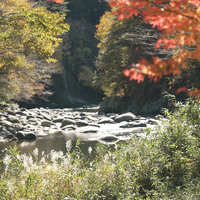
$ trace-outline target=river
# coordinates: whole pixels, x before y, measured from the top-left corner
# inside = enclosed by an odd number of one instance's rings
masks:
[[[60,109],[38,108],[33,109],[17,108],[13,108],[6,112],[0,114],[0,159],[1,161],[6,152],[6,148],[17,146],[19,152],[22,153],[31,154],[36,147],[39,152],[39,158],[42,153],[47,154],[53,150],[66,152],[66,142],[71,139],[73,147],[75,147],[76,140],[81,139],[80,150],[86,155],[88,155],[88,148],[92,147],[94,153],[96,144],[100,142],[108,145],[112,145],[120,141],[129,139],[134,135],[140,136],[144,132],[143,130],[152,126],[152,122],[156,119],[146,117],[136,116],[131,113],[119,114],[98,114],[98,106],[85,109],[80,108],[78,109]],[[6,135],[12,135],[17,136],[18,133],[23,134],[30,133],[36,135],[37,139],[35,140],[28,140],[24,139],[12,140],[4,139]],[[4,171],[1,163],[1,173]]]

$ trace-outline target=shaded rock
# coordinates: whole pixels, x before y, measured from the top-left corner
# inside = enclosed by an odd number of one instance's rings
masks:
[[[8,139],[9,140],[14,138],[15,136],[11,134],[8,135],[4,137],[4,139]]]
[[[89,124],[89,126],[93,126],[99,128],[100,128],[100,125],[99,125],[95,123],[91,123],[93,124]]]
[[[15,116],[16,114],[16,112],[9,110],[6,112],[10,115]]]
[[[6,120],[2,120],[4,121],[0,121],[0,124],[6,127],[12,127],[14,125],[12,123]]]
[[[7,118],[7,120],[13,123],[20,123],[20,121],[14,116],[9,115]]]
[[[121,128],[129,128],[140,127],[144,127],[148,126],[144,123],[129,123],[124,125],[118,126]]]
[[[36,135],[32,133],[29,133],[25,135],[24,138],[25,139],[32,140],[36,140],[37,138],[37,136]]]
[[[64,119],[64,117],[60,117],[56,118],[52,121],[56,123],[57,122],[62,122]]]
[[[16,130],[13,128],[8,127],[7,130],[8,131],[14,135],[16,134]]]
[[[61,127],[63,127],[67,125],[74,124],[75,124],[75,121],[70,119],[66,119],[61,122]]]
[[[41,122],[41,126],[46,127],[51,127],[49,126],[54,125],[54,123],[50,121],[45,120]]]
[[[84,117],[82,116],[87,116],[87,114],[83,112],[82,113],[81,111],[80,116]]]
[[[17,141],[18,139],[19,138],[15,137],[10,140],[12,141]]]
[[[123,99],[119,97],[120,98],[115,97],[117,98],[108,97],[106,98],[105,98],[103,102],[100,104],[99,113],[119,113],[127,106],[127,102],[123,101]]]
[[[76,121],[75,123],[78,127],[87,126],[88,126],[88,122],[83,120],[78,120],[80,121]]]
[[[119,140],[118,137],[111,135],[106,135],[104,136],[100,137],[102,138],[98,138],[98,140],[103,140],[101,141],[109,142],[118,141]]]
[[[19,131],[19,132],[14,136],[20,140],[24,139],[25,136],[24,133]]]
[[[30,119],[34,118],[35,120],[35,116],[30,115],[25,118]]]
[[[76,129],[75,133],[81,133],[79,134],[86,133],[96,133],[100,130],[98,129],[100,128],[89,126],[85,127],[81,127],[77,129]]]
[[[18,111],[15,113],[21,116],[28,116],[30,114],[28,112],[24,111]]]
[[[44,119],[43,116],[38,115],[38,116],[35,117],[38,119],[43,120]]]
[[[124,121],[131,121],[136,119],[136,117],[133,113],[129,112],[128,113],[122,114],[118,116],[113,120],[118,123]]]
[[[98,123],[99,124],[105,124],[110,123],[114,123],[114,120],[110,118],[105,118],[101,119]]]
[[[40,112],[40,115],[45,119],[51,121],[51,119],[47,114]]]
[[[65,129],[70,130],[76,130],[76,127],[73,125],[67,125],[63,127],[62,126],[62,130],[67,130]]]
[[[149,119],[147,122],[148,124],[155,125],[159,124],[159,121],[154,119]]]

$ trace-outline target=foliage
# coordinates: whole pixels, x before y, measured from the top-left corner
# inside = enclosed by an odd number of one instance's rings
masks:
[[[93,24],[97,24],[100,18],[103,14],[105,11],[110,9],[107,2],[106,1],[92,0],[86,0],[88,1],[82,0],[69,0],[68,9],[69,7],[70,12],[68,13],[68,17],[74,20],[77,20],[86,21]]]
[[[34,63],[29,62],[26,58],[30,55],[36,55],[40,58],[44,59],[48,62],[56,61],[50,57],[54,52],[55,48],[57,48],[62,39],[57,37],[69,30],[69,26],[63,22],[65,15],[61,15],[58,13],[52,13],[48,11],[48,13],[44,7],[38,7],[34,8],[32,3],[30,3],[26,0],[4,0],[0,2],[0,9],[2,10],[2,14],[0,16],[0,84],[1,88],[0,101],[10,99],[14,93],[19,93],[21,88],[18,83],[22,83],[21,86],[30,82],[35,80],[31,78],[31,75],[28,70],[34,67]],[[32,85],[35,87],[27,87],[26,92],[33,93],[43,88],[43,85],[36,86]]]
[[[65,70],[71,72],[82,85],[89,86],[91,87],[95,67],[94,64],[94,60],[96,55],[97,57],[97,41],[94,37],[94,34],[95,28],[91,23],[84,21],[67,20],[70,25],[70,32],[66,35],[64,40],[63,41],[63,60],[62,60]]]
[[[113,15],[111,11],[107,11],[100,19],[100,23],[96,26],[97,30],[96,37],[99,41],[98,48],[99,46],[99,53],[96,65],[98,66],[97,71],[95,79],[95,84],[97,88],[98,84],[104,91],[107,96],[137,96],[140,94],[146,94],[146,99],[152,99],[159,94],[155,95],[156,88],[162,91],[164,87],[163,83],[159,85],[149,81],[148,79],[145,79],[144,83],[137,84],[136,81],[131,82],[124,76],[122,72],[132,63],[137,61],[140,57],[144,57],[148,60],[150,60],[153,54],[162,57],[167,56],[167,52],[164,52],[160,50],[155,50],[154,46],[160,34],[153,29],[152,29],[150,25],[142,23],[141,17],[139,17],[132,19],[126,19],[119,21],[117,20],[117,16]]]
[[[1,199],[62,199],[67,198],[84,199],[107,199],[111,200],[118,199],[183,199],[199,199],[200,189],[200,148],[199,144],[200,140],[199,134],[200,126],[200,102],[190,99],[185,104],[177,103],[174,113],[165,110],[166,118],[162,118],[162,122],[155,130],[148,129],[143,137],[135,137],[130,141],[120,143],[115,145],[115,152],[112,146],[97,145],[95,152],[96,157],[92,159],[91,148],[89,148],[89,158],[84,157],[80,150],[78,141],[74,150],[72,150],[71,142],[67,141],[66,145],[67,153],[51,151],[47,156],[35,149],[33,152],[34,158],[29,155],[22,154],[18,154],[16,149],[8,149],[3,162],[5,165],[5,173],[1,175],[0,184]],[[37,158],[42,155],[41,160]]]
[[[45,0],[33,0],[38,3],[34,6],[45,6],[47,9],[48,10],[52,12],[59,12],[61,14],[67,14],[65,13],[69,12],[68,7],[67,9],[68,5],[69,2],[64,0],[57,0],[55,1],[51,0],[53,1],[47,0],[49,1]]]
[[[172,49],[177,49],[179,50],[176,56],[165,61],[155,56],[153,58],[153,62],[149,62],[145,59],[141,59],[138,64],[131,68],[124,71],[124,74],[138,81],[142,81],[145,75],[147,75],[151,78],[155,80],[159,79],[164,75],[172,74],[176,75],[180,72],[179,67],[187,68],[187,59],[199,59],[200,56],[199,51],[200,46],[199,42],[200,38],[199,32],[200,28],[199,23],[200,12],[199,4],[200,4],[198,0],[179,0],[173,1],[173,0],[166,2],[165,0],[155,1],[139,0],[141,1],[123,0],[111,0],[109,5],[116,10],[113,12],[118,14],[118,19],[120,20],[134,16],[142,15],[143,21],[151,24],[152,26],[157,28],[162,34],[161,38],[156,42],[155,48]],[[199,93],[199,89],[197,89],[189,94],[194,94]]]

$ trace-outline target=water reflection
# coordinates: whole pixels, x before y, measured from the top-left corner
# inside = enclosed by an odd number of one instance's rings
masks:
[[[39,160],[41,157],[43,151],[45,155],[51,152],[51,150],[60,151],[64,151],[62,152],[66,153],[66,140],[63,138],[56,138],[56,140],[55,140],[51,138],[42,138],[34,141],[20,141],[4,142],[0,142],[0,159],[1,161],[4,156],[6,151],[4,150],[9,146],[13,147],[16,145],[20,154],[24,153],[32,155],[34,149],[37,148],[39,153],[38,156]],[[98,142],[96,141],[89,141],[85,142],[81,142],[79,146],[81,150],[81,152],[87,156],[88,154],[89,156],[88,149],[90,147],[92,147],[94,154],[94,151],[95,147]],[[75,149],[76,141],[72,141],[72,151],[74,147]],[[0,164],[0,173],[4,172],[3,171],[3,166],[4,165]]]

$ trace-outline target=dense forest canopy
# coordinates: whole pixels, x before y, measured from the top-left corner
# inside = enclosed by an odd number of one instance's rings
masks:
[[[1,43],[2,63],[13,61],[5,68],[1,67],[2,72],[1,79],[2,88],[1,91],[1,100],[9,100],[16,93],[20,93],[22,86],[30,89],[30,95],[44,88],[44,84],[39,81],[38,70],[33,71],[33,62],[30,57],[34,57],[34,59],[47,59],[47,61],[53,61],[51,56],[54,52],[54,58],[58,58],[59,63],[63,65],[63,69],[73,75],[73,78],[81,87],[92,88],[98,91],[103,91],[105,96],[119,97],[130,97],[137,96],[142,93],[144,98],[151,100],[157,98],[165,90],[174,93],[178,93],[191,90],[188,94],[198,94],[198,89],[192,90],[200,86],[198,75],[199,68],[198,55],[198,30],[198,26],[195,21],[198,16],[198,9],[187,5],[188,1],[159,5],[156,9],[157,3],[152,7],[144,0],[144,5],[139,1],[139,7],[134,7],[137,1],[109,1],[110,8],[107,1],[81,0],[70,0],[66,1],[52,0],[35,0],[35,4],[24,1],[14,1],[10,0],[6,5],[4,0],[1,3],[1,25],[2,29],[1,38]],[[189,29],[181,23],[175,23],[178,18],[185,20],[191,25]],[[20,40],[13,40],[11,35],[16,35]],[[15,7],[13,13],[7,12],[11,7]],[[58,50],[54,51],[63,38],[63,41]],[[38,22],[35,19],[39,16],[43,19]],[[71,31],[69,32],[69,27],[63,23],[65,22],[71,26]],[[180,10],[180,6],[183,6],[185,14]],[[144,12],[139,10],[143,7],[147,8]],[[53,81],[58,82],[63,78],[58,78]],[[10,28],[6,30],[7,24],[5,23],[9,23]],[[151,79],[158,80],[154,84]],[[37,13],[35,17],[31,12]],[[26,19],[22,24],[22,18]],[[163,23],[161,19],[167,19]],[[172,21],[172,29],[169,29]],[[24,30],[19,33],[19,29]],[[179,74],[175,77],[171,75]],[[134,81],[129,81],[129,77]],[[154,16],[156,12],[158,17]],[[35,34],[31,33],[33,29]],[[175,9],[172,5],[176,5]],[[35,20],[33,24],[32,18]],[[58,36],[62,35],[62,39]],[[176,47],[176,51],[172,49]],[[147,75],[150,79],[146,79]],[[151,23],[155,28],[150,25]],[[23,88],[24,91],[28,90]]]
[[[64,22],[65,16],[58,13],[47,12],[45,7],[33,7],[33,4],[28,2],[27,0],[4,0],[0,2],[0,8],[2,12],[0,16],[0,89],[0,101],[4,100],[8,100],[16,93],[20,93],[21,89],[26,91],[28,93],[33,93],[43,88],[42,85],[35,85],[34,74],[29,73],[29,69],[34,68],[34,63],[29,62],[28,56],[35,56],[39,59],[43,59],[49,62],[56,61],[51,57],[55,50],[62,41],[63,40],[57,36],[69,31],[69,26]],[[25,87],[27,83],[28,87]]]

